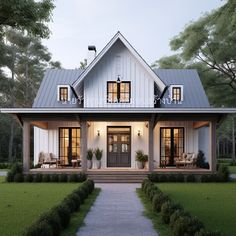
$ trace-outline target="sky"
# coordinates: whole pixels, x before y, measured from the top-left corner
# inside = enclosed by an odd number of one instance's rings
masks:
[[[181,32],[187,24],[197,19],[204,14],[213,10],[224,4],[225,0],[55,0],[55,8],[53,12],[53,22],[49,23],[49,27],[52,33],[49,39],[42,41],[46,45],[52,54],[52,58],[61,62],[63,67],[69,69],[78,68],[82,60],[87,57],[87,49],[88,45],[96,45],[98,54],[112,37],[118,32],[119,30],[145,60],[150,64],[164,56],[168,56],[174,54],[170,49],[169,44],[170,40]]]

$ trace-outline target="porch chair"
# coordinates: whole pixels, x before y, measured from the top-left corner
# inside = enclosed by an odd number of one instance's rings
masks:
[[[44,153],[42,150],[39,154],[38,164],[41,165],[41,168],[48,168],[46,167],[50,168],[52,164],[53,165],[57,165],[55,166],[57,167],[58,160],[54,154],[52,153]]]
[[[176,160],[176,168],[180,168],[178,167],[183,166],[185,169],[186,163],[187,154],[185,153],[183,153],[181,157]]]

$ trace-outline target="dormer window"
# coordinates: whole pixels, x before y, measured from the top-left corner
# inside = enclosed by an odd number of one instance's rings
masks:
[[[68,85],[59,85],[58,88],[58,101],[64,102],[69,101],[70,101],[70,86]]]
[[[171,92],[171,100],[174,101],[178,102],[183,101],[183,85],[172,85],[170,86]]]
[[[107,102],[110,103],[130,103],[130,96],[131,98],[130,89],[130,81],[120,82],[111,81],[107,82]]]

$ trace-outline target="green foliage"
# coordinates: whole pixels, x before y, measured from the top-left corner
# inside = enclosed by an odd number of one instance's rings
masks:
[[[97,147],[94,151],[95,156],[98,161],[102,159],[102,156],[103,150],[102,150],[98,148]]]
[[[217,175],[219,179],[219,181],[224,182],[228,182],[230,178],[229,175],[230,174],[229,171],[228,167],[223,165],[220,165],[219,169],[217,173]]]
[[[22,173],[16,173],[14,176],[14,182],[23,182],[24,181],[24,177]]]
[[[68,177],[68,182],[78,182],[78,174],[70,174]]]
[[[178,204],[176,204],[171,201],[167,201],[162,205],[161,210],[161,215],[163,223],[168,224],[170,223],[170,218],[173,213],[178,210],[183,210],[182,206]]]
[[[50,32],[48,28],[47,23],[51,20],[52,10],[54,9],[54,5],[52,0],[43,0],[39,1],[31,0],[10,0],[8,1],[1,1],[0,14],[0,26],[2,31],[4,27],[10,27],[18,29],[23,31],[25,30],[29,33],[43,38],[47,38],[49,36]]]
[[[50,182],[50,175],[48,174],[43,174],[42,178],[42,182]]]
[[[153,209],[154,211],[159,212],[161,211],[161,208],[163,204],[167,201],[169,201],[169,197],[161,192],[159,192],[155,194],[152,201]]]
[[[67,174],[59,174],[59,182],[67,182]]]
[[[188,174],[186,177],[186,182],[196,182],[196,179],[194,175],[192,174]]]
[[[33,182],[34,178],[35,177],[31,174],[28,174],[24,176],[24,182]]]
[[[94,149],[90,148],[87,150],[87,160],[92,160],[94,151],[92,150]]]
[[[38,183],[42,182],[42,179],[43,175],[39,173],[35,175],[34,178],[34,182]]]
[[[204,153],[203,151],[199,150],[197,157],[197,159],[196,163],[197,167],[202,168],[210,169],[209,168],[209,164],[205,162],[205,158]]]
[[[70,217],[70,210],[67,204],[63,203],[59,205],[55,208],[55,210],[58,214],[60,218],[60,221],[62,228],[66,228],[69,224],[71,215]]]
[[[53,232],[51,226],[47,223],[49,222],[43,221],[39,221],[41,222],[37,222],[37,224],[33,224],[27,231],[24,235],[27,236],[53,236]]]

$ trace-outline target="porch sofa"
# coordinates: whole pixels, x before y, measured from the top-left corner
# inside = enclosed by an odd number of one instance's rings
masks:
[[[188,167],[192,167],[192,168],[196,167],[197,155],[194,153],[183,153],[181,158],[177,159],[176,162],[176,167],[178,168],[182,166],[185,168]]]
[[[42,168],[48,168],[53,167],[51,166],[57,167],[58,163],[58,159],[56,158],[55,154],[51,153],[45,153],[41,151],[39,154],[38,163],[41,167]]]

